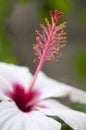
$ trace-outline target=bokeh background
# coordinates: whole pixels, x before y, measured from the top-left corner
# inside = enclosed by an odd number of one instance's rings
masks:
[[[62,57],[58,63],[57,62],[53,62],[51,61],[44,64],[43,71],[49,76],[59,81],[66,83],[84,90],[86,90],[86,0],[80,1],[82,0],[29,0],[0,0],[0,62],[4,61],[4,62],[17,64],[27,66],[28,66],[33,74],[35,70],[37,65],[38,64],[33,64],[33,59],[35,58],[33,54],[32,46],[35,41],[35,29],[39,29],[39,24],[44,22],[44,18],[49,16],[48,15],[50,9],[55,10],[53,9],[57,9],[64,12],[64,16],[63,17],[60,21],[59,23],[64,22],[62,21],[67,21],[67,27],[65,31],[67,32],[67,46],[61,51],[62,55]],[[84,109],[85,111],[86,109],[86,105]]]
[[[33,54],[32,45],[35,41],[35,34],[34,30],[39,28],[39,24],[44,22],[44,18],[47,17],[50,9],[57,9],[64,12],[64,16],[60,21],[60,22],[65,21],[67,21],[67,27],[65,31],[67,32],[67,45],[62,51],[62,57],[58,63],[54,62],[49,62],[44,64],[43,70],[46,74],[55,79],[80,88],[86,90],[86,0],[81,1],[79,0],[64,0],[52,0],[22,0],[0,0],[0,61],[5,61],[5,62],[28,66],[33,74],[35,70],[37,65],[38,64],[33,64],[34,55]]]

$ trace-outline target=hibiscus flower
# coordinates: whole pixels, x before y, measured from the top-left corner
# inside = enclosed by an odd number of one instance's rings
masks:
[[[28,93],[28,90],[31,83],[33,77],[28,68],[26,67],[21,67],[4,63],[0,63],[0,112],[0,130],[29,130],[27,129],[34,130],[41,130],[43,129],[48,130],[52,130],[52,129],[56,130],[60,130],[61,128],[61,124],[55,120],[48,116],[57,116],[61,118],[66,123],[75,130],[86,130],[86,114],[82,112],[76,111],[71,109],[66,106],[63,105],[58,101],[52,98],[56,97],[59,98],[67,96],[69,96],[70,99],[75,102],[79,102],[86,103],[86,100],[84,100],[86,97],[86,93],[80,90],[64,84],[54,80],[48,77],[42,72],[40,72],[37,79],[35,83],[35,85],[31,93]]]
[[[52,19],[52,23],[51,25],[47,19],[45,19],[47,26],[41,25],[42,30],[42,34],[37,30],[36,29],[37,35],[36,39],[37,43],[33,45],[33,48],[38,59],[39,63],[33,77],[27,67],[20,67],[16,65],[11,65],[4,63],[0,63],[0,130],[35,130],[61,130],[61,123],[60,123],[51,117],[52,116],[57,116],[60,118],[71,127],[75,130],[86,130],[86,115],[85,113],[76,111],[71,109],[66,106],[62,105],[59,101],[55,100],[54,98],[69,96],[70,99],[75,102],[79,102],[86,103],[85,98],[86,100],[86,93],[84,92],[67,85],[58,82],[52,79],[47,77],[43,72],[41,72],[42,67],[45,61],[54,60],[58,61],[61,55],[59,51],[65,45],[64,43],[66,39],[65,34],[63,30],[65,26],[65,23],[61,24],[57,27],[56,25],[59,19],[63,14],[61,11],[60,13],[56,10],[55,9],[54,14],[50,10],[51,21]]]

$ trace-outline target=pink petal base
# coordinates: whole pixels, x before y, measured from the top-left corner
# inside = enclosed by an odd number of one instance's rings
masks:
[[[6,96],[7,96],[13,100],[16,104],[19,109],[24,112],[29,112],[33,110],[35,110],[38,105],[38,102],[40,98],[41,94],[38,90],[33,90],[29,92],[26,93],[23,86],[19,84],[14,84],[13,87],[13,92],[7,91],[4,92]],[[40,107],[42,107],[41,105]]]

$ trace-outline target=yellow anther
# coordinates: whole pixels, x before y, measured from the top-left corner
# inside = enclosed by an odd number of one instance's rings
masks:
[[[64,33],[64,30],[62,28],[61,33]]]
[[[45,26],[42,24],[40,24],[41,29],[43,27]]]
[[[37,30],[34,31],[38,34],[39,34],[39,31]]]
[[[39,40],[40,39],[38,35],[36,38],[36,40]]]
[[[54,42],[56,42],[56,40],[51,41]]]
[[[51,57],[52,60],[54,58],[54,54],[52,54]]]
[[[63,39],[67,39],[66,35],[65,37],[64,35]]]
[[[61,47],[62,48],[66,46],[66,44],[62,44]]]
[[[45,22],[49,23],[48,19],[46,18],[45,17]]]

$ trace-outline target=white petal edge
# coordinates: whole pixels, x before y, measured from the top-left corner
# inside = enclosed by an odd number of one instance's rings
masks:
[[[37,80],[35,84],[35,87],[40,90],[42,94],[41,98],[43,99],[51,97],[64,97],[69,96],[69,97],[72,102],[76,102],[84,104],[86,104],[86,100],[83,99],[86,99],[86,92],[79,89],[63,83],[57,81],[53,79],[48,77],[42,72],[40,72],[38,76]]]
[[[12,91],[12,86],[8,83],[10,82],[6,82],[8,81],[6,80],[2,77],[0,75],[0,101],[5,100],[10,100],[10,98],[6,96],[5,92],[6,90],[11,91]]]
[[[31,116],[29,117],[33,120],[30,122],[34,122],[33,123],[36,129],[37,127],[37,130],[53,130],[51,129],[57,130],[61,130],[61,124],[53,119],[50,118],[46,116],[39,111],[33,111],[30,115],[28,113],[28,116]],[[33,130],[32,128],[31,130]],[[30,123],[30,124],[31,124],[32,123]]]
[[[86,91],[81,90],[77,88],[75,88],[71,86],[66,86],[69,87],[70,87],[70,93],[69,91],[68,95],[71,101],[75,103],[79,103],[86,104],[86,99],[85,101],[86,97]]]
[[[1,110],[0,117],[0,130],[28,130],[28,129],[32,130],[36,129],[34,130],[52,130],[52,129],[56,130],[60,130],[61,128],[61,124],[58,122],[48,117],[47,117],[39,111],[33,111],[29,113],[26,113],[22,112],[18,109],[17,108],[13,102],[5,101],[4,101],[0,103],[0,112]]]
[[[49,98],[50,97],[63,97],[68,94],[69,90],[69,89],[64,86],[63,88],[60,83],[59,83],[55,80],[46,76],[43,72],[40,72],[38,76],[35,84],[35,88],[39,90],[42,94],[41,99]]]
[[[46,106],[47,106],[47,107],[43,109],[42,107],[40,110],[40,112],[41,110],[44,114],[52,116],[58,116],[60,118],[72,128],[75,130],[86,130],[86,114],[85,113],[73,110],[63,105],[57,101],[52,99],[51,100],[47,99],[49,100],[46,100],[40,103],[42,104]]]
[[[0,75],[3,79],[7,80],[7,82],[11,85],[15,84],[16,83],[17,83],[25,87],[26,90],[30,85],[32,79],[32,75],[27,67],[19,66],[11,64],[7,64],[7,63],[0,62]]]

